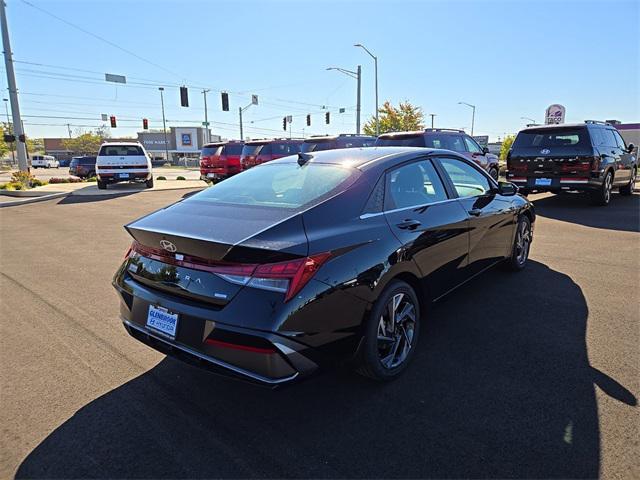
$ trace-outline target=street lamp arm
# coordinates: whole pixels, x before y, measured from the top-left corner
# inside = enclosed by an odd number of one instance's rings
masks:
[[[357,73],[349,70],[338,67],[329,67],[325,70],[336,70],[344,74],[356,79],[358,78]]]
[[[359,47],[363,49],[375,60],[377,60],[377,57],[370,52],[364,45],[360,44],[354,44],[355,47]]]

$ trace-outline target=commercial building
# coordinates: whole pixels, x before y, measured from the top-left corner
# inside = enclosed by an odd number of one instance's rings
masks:
[[[138,140],[150,154],[154,158],[165,158],[168,150],[169,157],[169,161],[176,161],[183,158],[191,158],[198,157],[204,143],[206,129],[199,127],[170,127],[165,136],[164,132],[138,132]],[[220,141],[220,136],[208,134],[212,141]]]

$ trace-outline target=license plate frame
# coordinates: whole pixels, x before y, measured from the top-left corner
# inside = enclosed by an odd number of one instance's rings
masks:
[[[551,186],[552,182],[552,179],[550,178],[536,178],[535,181],[535,185],[538,186]]]
[[[130,174],[128,173],[119,173],[118,176],[119,179],[128,179],[130,178]]]
[[[150,304],[147,313],[146,327],[154,332],[162,335],[171,339],[175,339],[178,326],[179,314],[170,312],[168,309],[155,305]]]

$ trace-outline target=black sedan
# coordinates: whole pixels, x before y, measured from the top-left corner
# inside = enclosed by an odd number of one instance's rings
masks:
[[[324,365],[348,361],[362,374],[378,380],[391,380],[405,369],[415,350],[426,306],[498,262],[518,271],[526,267],[535,217],[533,206],[509,183],[497,183],[484,171],[455,152],[434,149],[382,147],[328,151],[287,157],[258,166],[125,226],[135,240],[113,282],[120,296],[121,317],[129,334],[161,352],[215,371],[273,386],[303,378]]]

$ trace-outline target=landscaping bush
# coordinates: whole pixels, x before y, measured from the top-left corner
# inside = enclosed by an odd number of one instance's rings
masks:
[[[36,178],[28,172],[17,171],[12,174],[11,184],[12,183],[16,185],[19,184],[21,188],[16,188],[16,190],[22,190],[30,187],[32,181]]]
[[[97,182],[97,177],[93,176],[94,177],[90,177],[85,180],[87,182]]]
[[[0,184],[0,190],[6,190],[9,184],[7,183],[4,183]]]
[[[54,177],[49,180],[50,185],[51,184],[56,184],[69,183],[69,179],[67,178]]]
[[[186,179],[186,178],[182,176],[179,176],[175,179],[181,181],[185,181]]]
[[[166,177],[162,176],[160,176],[155,179],[159,180],[167,180]]]
[[[30,185],[32,188],[47,185],[48,183],[48,182],[34,178],[34,179],[31,180]]]

